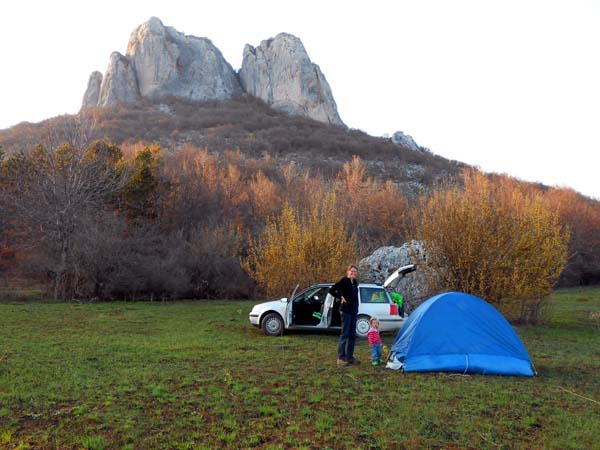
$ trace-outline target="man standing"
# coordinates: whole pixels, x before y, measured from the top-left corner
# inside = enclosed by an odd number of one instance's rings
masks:
[[[347,276],[344,277],[330,288],[329,292],[337,301],[341,301],[340,310],[342,321],[342,328],[338,348],[338,355],[337,364],[340,366],[347,366],[351,364],[360,364],[360,362],[353,357],[356,335],[356,323],[358,311],[358,283],[356,279],[358,271],[356,266],[350,265],[347,270]]]

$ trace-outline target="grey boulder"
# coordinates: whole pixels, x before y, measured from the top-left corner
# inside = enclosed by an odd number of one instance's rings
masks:
[[[369,256],[359,261],[359,275],[361,282],[382,284],[395,270],[402,266],[413,264],[417,264],[417,270],[399,278],[397,282],[390,287],[403,295],[408,313],[424,300],[432,295],[432,278],[433,272],[428,268],[426,256],[422,242],[412,240],[399,247],[389,246],[378,248]]]
[[[411,136],[406,134],[401,131],[395,131],[392,136],[391,139],[394,144],[402,146],[410,149],[414,151],[422,151],[421,147],[417,144]]]

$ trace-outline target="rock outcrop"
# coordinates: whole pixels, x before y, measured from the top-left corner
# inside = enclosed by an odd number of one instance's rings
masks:
[[[417,144],[411,136],[405,134],[401,131],[397,131],[392,135],[391,139],[393,143],[397,144],[415,151],[422,151],[421,147]]]
[[[338,113],[336,104],[329,85],[319,67],[312,63],[300,39],[287,33],[280,33],[274,38],[263,41],[257,48],[246,45],[243,54],[243,60],[239,75],[242,86],[247,93],[261,99],[274,108],[291,114],[305,116],[323,122],[338,125],[343,125]]]
[[[426,255],[422,244],[418,241],[410,241],[399,247],[390,246],[378,248],[369,256],[361,260],[359,264],[359,275],[361,282],[369,282],[381,284],[399,267],[410,264],[417,264],[417,270],[398,279],[397,284],[391,287],[402,294],[406,302],[408,313],[431,295],[430,288],[430,279],[434,274],[428,269]]]
[[[95,71],[90,75],[88,83],[87,88],[84,95],[81,108],[82,110],[92,108],[97,106],[100,93],[101,85],[103,77],[101,73],[97,71]]]
[[[118,103],[133,103],[142,98],[155,102],[171,98],[192,102],[221,101],[228,100],[248,93],[261,99],[274,108],[295,115],[305,116],[322,122],[338,125],[344,125],[340,118],[329,86],[318,66],[312,63],[301,41],[290,34],[281,33],[274,38],[262,42],[258,48],[246,45],[239,77],[220,52],[209,39],[185,35],[171,27],[165,27],[158,18],[153,17],[132,31],[125,56],[116,52],[111,55],[110,64],[104,77],[98,72],[92,73],[82,104],[82,110],[97,106],[108,106]]]
[[[117,103],[134,103],[140,99],[137,82],[136,75],[128,58],[117,52],[113,52],[110,58],[110,62],[105,75],[102,81],[99,98],[97,105],[101,107],[111,105]]]
[[[165,27],[158,18],[154,17],[137,28],[131,35],[126,54],[135,69],[140,93],[142,97],[155,101],[170,97],[191,101],[227,100],[242,95],[242,90],[233,69],[209,39],[187,36],[171,27]]]

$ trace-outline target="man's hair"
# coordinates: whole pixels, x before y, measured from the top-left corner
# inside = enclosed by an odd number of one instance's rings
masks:
[[[346,271],[348,272],[349,271],[352,269],[356,269],[358,272],[358,267],[356,265],[352,264],[350,264],[347,269]]]

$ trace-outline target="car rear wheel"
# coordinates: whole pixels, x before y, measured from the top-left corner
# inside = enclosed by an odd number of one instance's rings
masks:
[[[366,338],[367,336],[368,331],[370,328],[370,320],[369,316],[364,315],[360,315],[357,317],[356,326],[356,336],[360,338]]]
[[[264,333],[269,336],[277,336],[283,334],[284,325],[283,320],[279,314],[275,313],[268,313],[262,321],[261,327]]]

